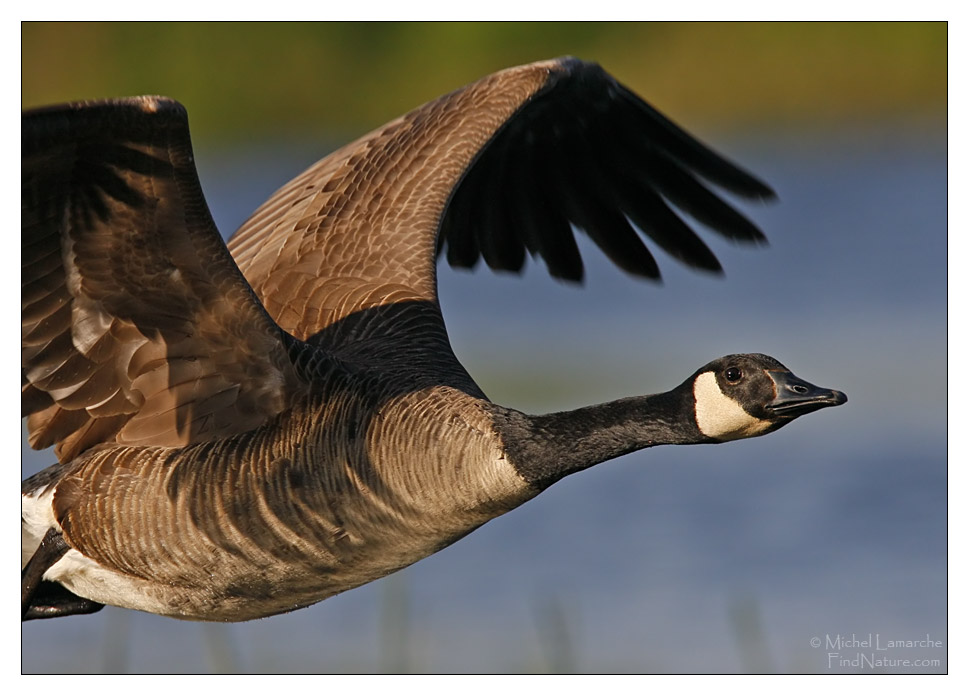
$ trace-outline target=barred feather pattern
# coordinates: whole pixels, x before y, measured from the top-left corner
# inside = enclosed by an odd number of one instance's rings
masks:
[[[248,619],[296,609],[395,571],[438,550],[536,494],[505,460],[483,402],[450,388],[432,387],[398,395],[340,389],[340,398],[314,399],[304,408],[295,409],[265,427],[237,437],[181,448],[101,447],[83,455],[56,486],[54,513],[71,547],[121,578],[118,582],[133,588],[131,607],[188,619]],[[116,590],[109,593],[81,575],[60,580],[68,589],[92,600],[119,604]],[[112,520],[110,527],[98,525],[99,520]]]

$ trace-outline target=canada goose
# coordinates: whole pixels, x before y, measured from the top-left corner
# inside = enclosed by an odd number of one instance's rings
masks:
[[[660,444],[712,443],[766,434],[813,410],[846,402],[845,395],[800,381],[779,362],[761,354],[730,355],[708,363],[671,391],[548,415],[531,416],[490,402],[451,352],[437,300],[435,262],[442,252],[452,265],[521,270],[527,250],[560,279],[581,281],[583,268],[570,224],[584,230],[618,267],[637,276],[658,278],[658,266],[630,222],[670,254],[694,268],[719,271],[718,260],[669,206],[668,201],[732,240],[761,242],[762,232],[703,185],[698,177],[746,198],[769,199],[773,191],[678,128],[595,65],[567,57],[502,71],[433,101],[332,153],[278,191],[224,244],[211,219],[197,179],[184,108],[160,96],[90,102],[27,111],[22,116],[22,407],[33,448],[55,446],[59,462],[22,483],[22,607],[24,620],[90,612],[110,604],[186,619],[238,621],[294,610],[391,573],[447,546],[489,520],[520,505],[566,475],[628,452]]]

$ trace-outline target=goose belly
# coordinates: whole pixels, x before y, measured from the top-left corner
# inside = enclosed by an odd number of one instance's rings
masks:
[[[294,440],[291,445],[251,443],[239,458],[237,448],[212,444],[180,449],[111,447],[85,454],[82,462],[49,489],[23,496],[23,554],[28,558],[49,526],[61,530],[72,549],[44,574],[78,595],[95,601],[185,619],[238,621],[262,617],[304,607],[393,572],[430,555],[534,495],[488,438],[466,437],[455,447],[395,447],[392,436],[374,434],[382,449],[361,448],[356,454],[318,440]]]

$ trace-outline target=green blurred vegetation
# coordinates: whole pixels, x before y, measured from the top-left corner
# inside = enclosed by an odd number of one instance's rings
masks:
[[[430,99],[503,67],[566,54],[598,61],[621,80],[691,128],[746,129],[783,125],[801,128],[878,117],[929,117],[943,123],[947,96],[947,24],[938,23],[575,23],[23,23],[22,28],[22,105],[26,107],[78,99],[153,93],[176,97],[189,108],[195,134],[211,140],[234,140],[277,132],[300,134],[319,132],[352,135],[378,125]]]

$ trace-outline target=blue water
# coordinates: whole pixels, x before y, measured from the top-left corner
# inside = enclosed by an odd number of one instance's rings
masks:
[[[872,131],[813,136],[768,135],[722,147],[777,188],[781,201],[769,207],[747,208],[772,240],[769,248],[743,248],[706,237],[726,268],[725,278],[698,277],[662,257],[663,287],[634,280],[613,269],[597,250],[585,246],[588,281],[583,289],[552,282],[536,264],[523,277],[441,270],[442,304],[456,352],[492,399],[525,410],[548,411],[673,387],[706,361],[728,352],[757,351],[775,355],[802,378],[847,392],[848,405],[811,415],[768,437],[716,446],[666,447],[636,453],[566,479],[538,498],[428,559],[390,577],[293,614],[232,626],[187,623],[111,608],[92,616],[29,623],[22,628],[24,672],[375,671],[493,672],[558,670],[636,672],[942,672],[947,668],[946,335],[947,169],[945,133],[889,125]],[[229,155],[199,151],[201,177],[220,229],[233,230],[256,204],[311,160],[303,147]],[[24,476],[53,461],[50,455],[24,451]],[[932,646],[887,649],[888,641],[925,641]]]

